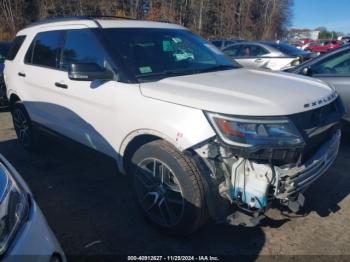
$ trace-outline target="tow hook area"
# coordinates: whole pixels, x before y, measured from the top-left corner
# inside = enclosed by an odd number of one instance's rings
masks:
[[[237,211],[233,213],[226,218],[226,222],[230,225],[237,226],[254,227],[260,224],[261,220],[265,219],[265,215],[258,215],[257,213],[251,214],[247,214],[241,211]]]

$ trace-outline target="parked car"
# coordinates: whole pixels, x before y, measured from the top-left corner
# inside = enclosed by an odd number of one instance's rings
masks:
[[[350,129],[350,62],[350,46],[345,46],[341,48],[319,57],[302,64],[299,66],[294,68],[286,71],[293,73],[305,75],[320,79],[329,83],[335,88],[340,95],[343,100],[347,113],[344,117],[344,119],[346,122],[347,129]]]
[[[11,164],[0,154],[0,245],[0,255],[1,261],[36,261],[41,262],[48,261],[67,261],[61,247],[47,223],[40,209],[35,201],[31,192],[27,185]]]
[[[213,39],[215,40],[211,40],[211,43],[218,48],[221,49],[225,48],[225,47],[239,42],[243,42],[246,40],[238,39]]]
[[[284,43],[266,42],[244,42],[231,45],[223,49],[224,53],[235,60],[240,64],[245,67],[252,68],[265,68],[273,70],[280,70],[298,65],[301,61],[305,61],[311,57],[309,52],[302,51],[295,47]]]
[[[108,19],[70,18],[49,20],[32,25],[18,32],[15,42],[20,43],[17,54],[6,59],[5,76],[15,129],[20,142],[26,150],[37,150],[42,142],[41,132],[65,136],[115,159],[120,172],[131,175],[138,204],[149,221],[166,232],[174,234],[189,234],[205,223],[209,217],[218,222],[226,221],[231,224],[251,226],[258,225],[273,198],[296,212],[305,200],[302,193],[327,170],[337,156],[340,138],[339,123],[345,111],[336,92],[326,83],[300,76],[241,68],[210,44],[181,26],[166,23]]]
[[[324,41],[316,42],[308,46],[306,49],[307,50],[311,52],[318,53],[325,53],[338,48],[341,47],[341,41],[335,40],[328,40]]]
[[[350,44],[350,36],[345,36],[341,38],[341,43],[342,41],[343,45],[347,45]]]
[[[10,43],[8,42],[0,42],[0,109],[4,108],[8,106],[8,102],[6,96],[6,89],[3,78],[4,62],[10,47]]]

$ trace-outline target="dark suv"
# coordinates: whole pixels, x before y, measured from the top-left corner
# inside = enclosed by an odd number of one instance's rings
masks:
[[[4,66],[4,62],[10,47],[10,43],[8,42],[0,42],[0,109],[7,107],[8,103],[7,104],[6,92],[6,88],[4,83],[3,74]]]

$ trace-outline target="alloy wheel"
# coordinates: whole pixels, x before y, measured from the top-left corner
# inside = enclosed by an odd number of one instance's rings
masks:
[[[13,113],[13,119],[15,130],[20,141],[24,146],[29,146],[31,142],[31,137],[29,125],[29,122],[22,110],[15,109]]]
[[[139,162],[134,179],[136,192],[139,202],[143,210],[145,211],[149,218],[159,225],[166,227],[171,227],[179,223],[183,215],[184,207],[184,201],[181,187],[174,173],[166,164],[159,160],[154,158],[149,158]]]

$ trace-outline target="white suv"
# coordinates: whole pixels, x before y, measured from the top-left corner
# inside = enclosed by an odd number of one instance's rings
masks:
[[[344,112],[340,99],[333,88],[320,81],[305,77],[265,71],[244,69],[227,58],[218,49],[181,26],[165,23],[108,19],[80,18],[67,18],[46,21],[32,25],[19,32],[11,50],[12,56],[6,61],[5,76],[15,129],[22,145],[27,149],[36,149],[40,143],[43,130],[72,139],[116,159],[120,172],[133,176],[135,194],[142,210],[153,224],[170,233],[183,234],[193,232],[210,217],[217,221],[227,221],[232,224],[251,226],[258,224],[273,199],[277,199],[293,211],[297,211],[304,201],[302,192],[328,169],[336,157],[340,139],[339,122]]]

